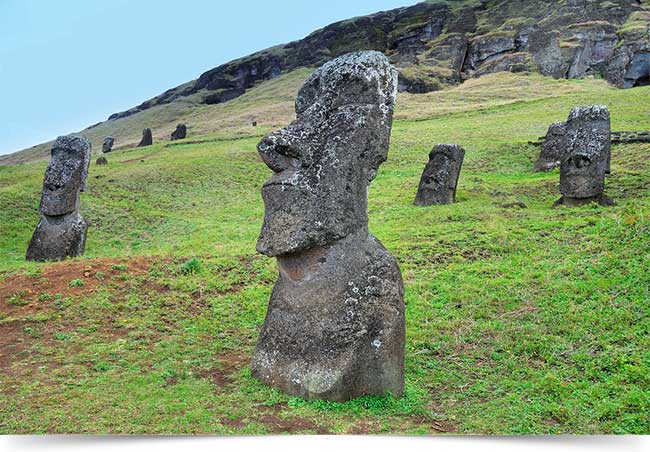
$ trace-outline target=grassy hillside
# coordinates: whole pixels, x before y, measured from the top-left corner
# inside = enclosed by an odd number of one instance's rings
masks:
[[[551,208],[559,193],[559,173],[534,174],[530,171],[539,149],[526,143],[543,135],[551,122],[565,119],[573,106],[598,103],[610,106],[613,130],[650,130],[649,87],[620,91],[597,79],[561,81],[530,75],[501,73],[472,80],[454,89],[418,96],[400,95],[389,156],[370,190],[370,229],[399,260],[406,285],[407,318],[406,395],[401,399],[367,397],[347,403],[307,402],[264,387],[251,377],[248,364],[276,275],[275,261],[254,253],[263,213],[259,187],[270,174],[254,150],[262,132],[291,119],[291,97],[306,74],[301,71],[261,86],[223,107],[223,130],[196,143],[178,141],[108,154],[109,166],[91,166],[87,193],[82,195],[82,214],[91,222],[85,258],[54,264],[25,263],[22,256],[39,217],[37,210],[45,162],[0,167],[0,432],[223,433],[303,432],[364,433],[650,433],[650,162],[650,144],[615,146],[606,192],[619,202],[615,207]],[[412,206],[417,184],[432,144],[456,141],[467,149],[456,205],[428,208]],[[263,125],[254,129],[234,121],[254,111]],[[518,201],[528,207],[506,207]]]

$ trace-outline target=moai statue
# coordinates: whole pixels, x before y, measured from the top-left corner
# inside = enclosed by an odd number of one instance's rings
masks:
[[[178,124],[175,131],[171,133],[171,141],[175,140],[182,139],[186,138],[187,130],[186,125],[184,124]]]
[[[106,157],[100,156],[96,161],[96,165],[104,165],[108,164],[108,159],[107,161]]]
[[[153,144],[152,133],[150,128],[146,128],[143,130],[141,142],[137,145],[137,147],[141,147],[148,146]]]
[[[68,257],[75,257],[83,254],[87,230],[87,224],[79,212],[80,192],[85,191],[91,152],[91,143],[84,137],[68,135],[57,138],[51,151],[51,158],[45,174],[40,209],[42,217],[34,232],[26,254],[26,259],[32,261],[62,260]]]
[[[424,206],[450,204],[455,202],[456,190],[465,152],[460,146],[453,144],[439,144],[434,147],[429,155],[429,160],[422,174],[415,200],[415,205]]]
[[[552,124],[549,128],[545,137],[539,157],[534,166],[534,172],[548,172],[559,166],[567,147],[566,138],[566,123],[558,121]]]
[[[560,189],[563,197],[555,203],[570,206],[579,206],[595,201],[602,205],[612,205],[613,201],[604,194],[605,176],[610,163],[611,148],[610,137],[610,114],[606,106],[587,106],[574,108],[570,113],[566,128],[567,149],[560,166]]]
[[[112,148],[114,144],[114,138],[110,136],[104,138],[102,146],[102,153],[108,153],[112,151]]]
[[[261,158],[274,173],[261,189],[266,211],[257,246],[258,252],[278,258],[279,275],[271,295],[266,317],[252,360],[252,374],[265,384],[304,398],[343,401],[365,395],[403,394],[405,327],[402,277],[396,260],[368,230],[367,189],[387,155],[397,88],[397,73],[382,53],[369,51],[344,55],[322,66],[309,77],[297,95],[296,104],[297,119],[287,127],[265,137],[257,146]]]

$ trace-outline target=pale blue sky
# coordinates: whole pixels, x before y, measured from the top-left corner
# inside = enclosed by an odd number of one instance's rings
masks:
[[[109,114],[132,107],[168,89],[195,78],[205,71],[228,61],[268,47],[301,38],[315,30],[336,21],[383,10],[415,4],[418,0],[337,0],[319,1],[277,0],[223,1],[189,0],[0,0],[0,154],[10,153],[54,138],[58,135],[79,131],[87,126],[106,119]]]

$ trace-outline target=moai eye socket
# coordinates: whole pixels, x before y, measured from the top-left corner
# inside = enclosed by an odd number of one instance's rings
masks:
[[[572,157],[571,156],[572,164],[572,165],[579,169],[585,168],[589,167],[591,163],[591,158],[590,160],[587,156],[581,155],[576,155]]]

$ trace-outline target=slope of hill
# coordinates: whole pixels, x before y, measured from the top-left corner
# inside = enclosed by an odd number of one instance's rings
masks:
[[[465,80],[500,71],[534,71],[557,78],[579,78],[590,75],[601,77],[620,87],[650,84],[650,0],[516,0],[498,1],[476,0],[437,0],[335,23],[315,32],[301,40],[262,51],[207,71],[195,80],[172,89],[131,109],[111,115],[109,120],[79,132],[91,138],[95,151],[99,150],[103,136],[114,135],[118,148],[136,144],[144,127],[152,127],[156,139],[165,141],[178,122],[187,122],[191,135],[219,132],[225,126],[239,128],[244,134],[253,117],[261,124],[273,125],[276,111],[267,103],[260,109],[229,117],[230,110],[216,107],[243,95],[264,81],[273,80],[298,84],[307,73],[307,69],[352,50],[373,49],[385,52],[400,71],[400,90],[412,93],[424,93],[455,85]],[[47,156],[50,142],[14,154],[0,157],[0,163],[23,163]],[[289,105],[288,98],[279,98],[285,107]]]
[[[82,214],[91,222],[85,257],[57,264],[26,264],[23,253],[39,217],[38,205],[45,162],[0,166],[0,427],[0,432],[203,433],[247,434],[292,432],[371,433],[650,433],[650,358],[650,276],[646,260],[650,253],[650,144],[615,145],[606,192],[618,201],[616,207],[551,208],[559,195],[557,171],[546,174],[530,172],[539,149],[527,143],[543,135],[551,122],[565,119],[572,106],[601,103],[610,106],[614,130],[649,130],[648,87],[620,91],[600,79],[556,80],[535,74],[498,73],[467,81],[458,87],[420,95],[400,93],[389,155],[370,191],[370,229],[399,260],[406,286],[407,318],[406,395],[401,399],[369,397],[346,403],[307,402],[263,387],[249,375],[248,364],[277,271],[273,260],[255,253],[255,243],[264,214],[259,188],[270,173],[255,153],[255,144],[272,123],[254,129],[235,124],[196,142],[159,142],[150,147],[119,150],[109,155],[107,166],[91,166],[87,193],[82,194]],[[456,205],[418,209],[412,203],[429,150],[437,142],[460,142],[467,150]],[[291,118],[291,97],[305,73],[294,73],[258,86],[224,107],[248,120],[253,108],[265,109],[263,98],[283,98],[272,122],[285,123]]]

